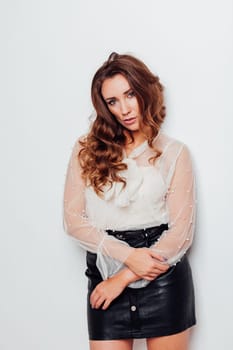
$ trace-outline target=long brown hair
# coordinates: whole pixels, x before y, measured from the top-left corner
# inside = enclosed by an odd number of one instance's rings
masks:
[[[93,78],[92,82],[91,91],[92,101],[97,115],[88,134],[80,143],[82,148],[79,154],[79,158],[82,169],[82,175],[87,184],[92,186],[97,194],[101,195],[104,185],[111,184],[115,181],[125,183],[125,180],[119,175],[119,171],[127,169],[127,165],[122,162],[123,156],[123,148],[126,143],[125,128],[120,124],[109,110],[107,105],[102,96],[101,90],[104,80],[119,74],[123,75],[127,80],[137,99],[141,115],[140,129],[147,138],[149,146],[153,148],[152,142],[158,133],[161,125],[165,117],[165,111],[163,93],[163,88],[157,76],[153,75],[145,64],[137,58],[127,54],[121,55],[113,52],[105,63],[98,69]],[[128,132],[133,140],[133,133]],[[158,151],[155,157],[161,155]]]

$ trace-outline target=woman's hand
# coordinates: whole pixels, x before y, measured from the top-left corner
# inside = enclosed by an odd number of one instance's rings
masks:
[[[129,268],[132,271],[141,278],[151,281],[160,275],[168,270],[169,266],[170,265],[166,264],[165,259],[151,250],[147,248],[135,248],[131,254],[128,257],[125,262],[125,263]]]
[[[106,310],[114,299],[117,298],[130,283],[140,279],[138,276],[131,271],[129,269],[125,268],[115,275],[104,281],[103,281],[97,285],[91,294],[90,301],[92,308],[99,308],[102,306],[102,310]]]

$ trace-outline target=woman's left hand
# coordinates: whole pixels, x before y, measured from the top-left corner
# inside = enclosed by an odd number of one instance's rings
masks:
[[[112,277],[107,280],[100,282],[96,287],[91,294],[90,298],[90,302],[92,307],[97,309],[101,307],[102,304],[102,310],[106,310],[114,299],[121,294],[125,287],[122,283],[119,283],[115,277]]]
[[[90,297],[90,301],[92,308],[99,309],[102,305],[102,310],[106,310],[114,299],[116,299],[130,283],[140,279],[140,278],[131,271],[126,268],[121,270],[118,274],[114,275],[108,279],[103,281],[98,284],[92,292]]]

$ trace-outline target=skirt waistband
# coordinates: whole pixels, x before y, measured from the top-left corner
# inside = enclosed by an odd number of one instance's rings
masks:
[[[130,245],[134,247],[138,247],[143,246],[149,247],[150,246],[157,241],[157,240],[161,235],[164,230],[168,230],[168,224],[160,224],[162,225],[147,228],[143,229],[131,230],[119,231],[111,230],[107,230],[107,234],[111,235],[120,240],[125,241]]]

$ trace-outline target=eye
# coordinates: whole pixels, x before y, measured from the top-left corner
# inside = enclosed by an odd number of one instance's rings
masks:
[[[113,106],[115,103],[116,102],[115,99],[111,99],[113,100],[108,100],[107,103],[108,105]]]
[[[129,91],[127,96],[130,98],[134,97],[135,95],[134,91],[132,90],[130,91]]]

